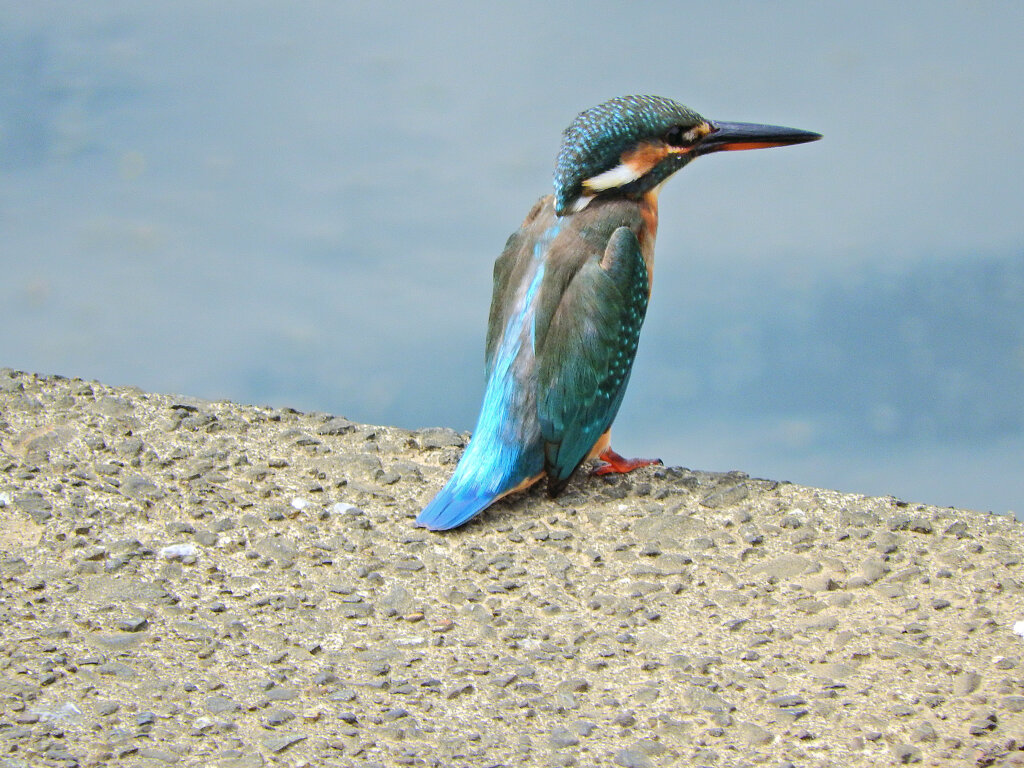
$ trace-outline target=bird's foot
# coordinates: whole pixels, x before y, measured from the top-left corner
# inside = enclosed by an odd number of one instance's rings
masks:
[[[616,452],[609,447],[597,457],[601,463],[591,473],[598,476],[615,473],[627,473],[638,468],[653,465],[660,465],[664,463],[659,459],[645,459],[641,458],[627,459]]]

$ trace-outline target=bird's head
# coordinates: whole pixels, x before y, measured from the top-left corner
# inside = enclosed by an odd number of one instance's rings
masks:
[[[711,121],[673,100],[654,96],[625,96],[615,98],[580,113],[564,133],[554,176],[556,214],[563,215],[581,210],[594,199],[601,196],[640,197],[663,182],[697,156],[717,151],[762,148],[802,143],[822,138],[817,133],[775,126]]]

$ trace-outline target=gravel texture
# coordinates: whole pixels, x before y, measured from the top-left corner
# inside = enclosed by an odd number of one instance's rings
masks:
[[[1024,535],[1014,518],[910,504],[725,474],[656,467],[609,480],[580,475],[556,501],[537,489],[502,503],[462,530],[437,535],[413,527],[413,518],[453,469],[467,437],[442,428],[412,432],[319,414],[206,401],[0,369],[0,766],[459,766],[731,766],[1024,765],[1024,640],[1013,628],[1024,616]]]

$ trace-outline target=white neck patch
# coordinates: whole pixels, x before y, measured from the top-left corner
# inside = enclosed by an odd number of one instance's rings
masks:
[[[575,199],[569,209],[570,213],[577,213],[585,209],[590,202],[594,199],[594,195],[581,195]]]
[[[626,163],[622,163],[612,168],[586,180],[582,184],[586,190],[597,192],[624,186],[640,178],[642,174],[639,169]]]

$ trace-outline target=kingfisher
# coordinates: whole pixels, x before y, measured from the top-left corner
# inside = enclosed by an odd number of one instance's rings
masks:
[[[417,517],[417,524],[436,531],[461,526],[498,500],[546,478],[550,496],[559,494],[580,464],[597,457],[595,474],[622,473],[660,462],[656,459],[627,459],[610,448],[610,428],[623,401],[651,292],[660,190],[669,177],[697,157],[715,152],[794,145],[822,138],[818,133],[770,125],[713,121],[669,98],[633,95],[614,98],[580,113],[564,132],[554,174],[554,191],[536,202],[495,263],[485,356],[486,388],[477,424],[451,478]]]

